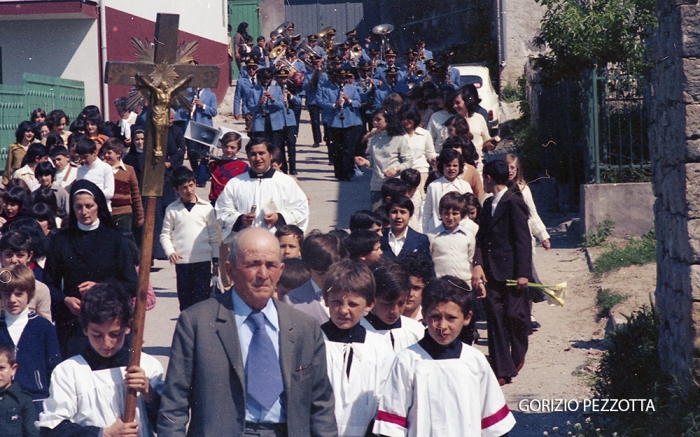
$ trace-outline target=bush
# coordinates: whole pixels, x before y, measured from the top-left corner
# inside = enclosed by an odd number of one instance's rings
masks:
[[[659,319],[653,304],[649,307],[644,306],[629,317],[626,324],[611,332],[606,336],[607,349],[603,354],[598,370],[598,383],[595,388],[596,397],[603,399],[654,399],[657,394],[660,375],[663,375],[658,358],[657,344],[659,327]],[[671,381],[665,380],[666,384]]]
[[[501,96],[501,100],[507,103],[515,102],[517,101],[521,102],[527,100],[526,91],[526,81],[524,75],[517,80],[517,83],[514,85],[509,83],[502,89]]]
[[[669,375],[662,370],[658,356],[658,334],[662,324],[653,304],[644,306],[627,318],[628,322],[606,336],[607,350],[603,353],[597,372],[597,383],[594,389],[595,397],[601,399],[644,399],[653,401],[654,411],[631,411],[594,418],[596,422],[607,419],[616,422],[611,428],[619,430],[616,435],[630,437],[649,437],[666,436],[695,437],[700,436],[700,415],[697,411],[700,395],[697,383],[688,390],[679,387]]]

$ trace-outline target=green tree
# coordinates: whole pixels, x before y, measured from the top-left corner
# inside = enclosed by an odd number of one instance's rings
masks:
[[[547,45],[548,51],[535,59],[536,65],[540,68],[554,81],[566,78],[579,79],[582,71],[595,66],[605,67],[609,63],[617,65],[623,72],[635,75],[647,75],[653,66],[647,43],[657,24],[655,0],[535,0],[547,8],[541,23],[541,32],[534,40],[541,45]]]

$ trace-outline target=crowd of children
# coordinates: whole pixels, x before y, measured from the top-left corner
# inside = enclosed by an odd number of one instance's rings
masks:
[[[350,218],[350,231],[309,231],[283,220],[274,228],[285,264],[274,296],[317,320],[324,335],[329,379],[334,391],[339,436],[433,436],[506,434],[515,424],[498,386],[510,382],[522,368],[533,323],[530,318],[531,299],[525,286],[505,288],[505,279],[517,279],[519,284],[537,276],[531,262],[534,236],[548,249],[550,239],[537,213],[515,156],[483,165],[460,115],[438,123],[452,136],[442,138],[437,153],[421,123],[421,114],[409,105],[396,104],[396,111],[381,109],[374,113],[375,129],[367,136],[369,159],[358,157],[355,164],[370,166],[374,172],[370,186],[372,210],[356,211]],[[32,121],[21,123],[7,160],[0,217],[0,293],[3,311],[0,321],[0,413],[11,407],[17,416],[0,415],[0,434],[60,436],[87,435],[153,435],[152,418],[158,409],[163,370],[155,359],[143,354],[141,367],[128,367],[129,336],[137,265],[132,233],[139,237],[145,214],[138,183],[142,178],[145,133],[142,119],[131,126],[106,126],[96,107],[87,107],[66,131],[70,118],[60,110],[44,116],[48,133]],[[208,200],[196,196],[197,176],[182,164],[184,153],[176,138],[168,148],[166,182],[169,199],[161,208],[156,240],[175,269],[180,311],[210,297],[213,277],[221,275],[220,289],[233,286],[218,262],[229,257],[215,205],[233,178],[255,172],[255,165],[238,159],[242,136],[231,131],[221,138],[222,157],[210,162],[211,187]],[[474,348],[476,309],[484,306],[488,324],[489,360]],[[131,387],[140,393],[136,423],[121,422],[124,392]],[[272,172],[285,172],[284,154],[269,148]],[[42,120],[42,111],[36,110],[36,121]]]

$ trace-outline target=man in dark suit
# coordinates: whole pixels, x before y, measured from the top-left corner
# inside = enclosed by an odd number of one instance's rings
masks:
[[[395,261],[401,254],[412,253],[416,253],[423,256],[427,259],[431,259],[429,238],[425,235],[415,231],[408,226],[409,221],[414,212],[414,206],[411,200],[405,196],[395,196],[385,205],[390,224],[390,230],[384,233],[380,238],[382,256]]]
[[[484,167],[484,189],[494,195],[486,200],[480,215],[472,275],[472,287],[477,288],[486,287],[486,309],[488,328],[489,354],[494,371],[501,385],[508,383],[523,367],[528,346],[528,333],[530,329],[530,315],[527,283],[532,271],[532,248],[531,237],[528,225],[528,208],[520,196],[507,189],[508,167],[504,161],[499,160],[488,162]],[[517,279],[517,287],[506,287],[507,279]]]
[[[169,366],[161,401],[158,423],[158,433],[168,436],[216,437],[225,436],[337,436],[333,393],[327,374],[325,345],[320,328],[315,320],[271,298],[284,266],[280,259],[280,249],[276,239],[267,229],[249,228],[238,233],[234,239],[226,268],[236,287],[223,294],[190,307],[180,315],[173,339]]]

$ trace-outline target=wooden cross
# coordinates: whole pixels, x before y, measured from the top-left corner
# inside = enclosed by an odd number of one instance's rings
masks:
[[[179,15],[158,13],[156,21],[153,62],[107,62],[105,74],[105,83],[133,85],[149,88],[152,92],[149,108],[149,123],[146,132],[145,158],[141,193],[146,198],[145,217],[141,253],[138,288],[132,332],[132,341],[129,366],[140,365],[144,331],[146,304],[154,237],[156,198],[162,195],[164,179],[165,163],[163,151],[167,151],[167,144],[171,96],[174,91],[185,86],[214,88],[218,86],[219,70],[218,66],[181,64],[176,63]],[[127,390],[123,422],[134,422],[137,396],[136,390]],[[161,82],[160,86],[156,86],[147,79],[159,68],[166,69],[171,75],[168,82]]]

